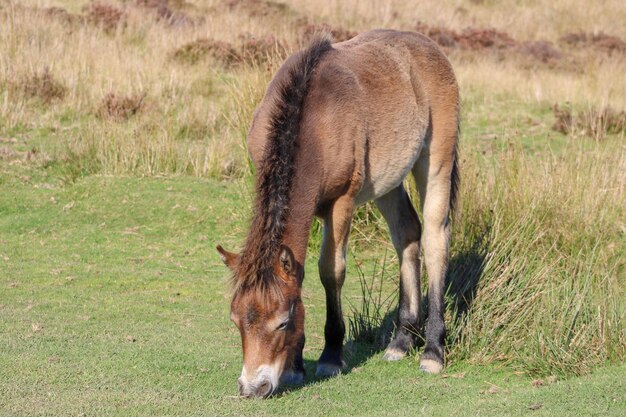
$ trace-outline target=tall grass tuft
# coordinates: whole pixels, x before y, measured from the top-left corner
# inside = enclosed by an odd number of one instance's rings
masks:
[[[354,342],[368,344],[378,350],[384,348],[389,341],[393,328],[393,305],[397,298],[397,288],[388,293],[384,287],[386,268],[386,251],[379,270],[377,261],[374,266],[371,277],[366,277],[358,261],[356,265],[362,299],[357,306],[350,302],[351,313],[348,317],[348,337],[349,343]]]
[[[550,152],[547,146],[542,153],[532,152],[512,143],[495,158],[486,158],[471,145],[465,146],[462,173],[461,216],[454,222],[446,296],[447,362],[465,360],[475,363],[501,363],[532,375],[564,377],[589,373],[593,368],[606,362],[622,362],[626,353],[626,226],[624,222],[626,206],[626,179],[622,174],[626,168],[626,147],[615,137],[609,145],[590,142],[573,142],[557,153]],[[383,259],[383,269],[367,277],[358,264],[357,268],[363,304],[351,305],[348,338],[382,348],[389,332],[383,322],[398,297],[383,295],[397,289],[397,282],[382,278],[387,256],[379,252],[373,256]],[[358,230],[352,235],[368,237],[361,241],[385,239],[379,230],[385,225],[370,207],[364,207]],[[423,294],[427,293],[427,270],[422,272]]]
[[[451,360],[466,359],[477,362],[501,361],[533,374],[561,376],[586,373],[603,362],[623,360],[626,349],[626,278],[624,270],[626,256],[624,215],[626,154],[624,146],[618,142],[609,147],[592,147],[573,144],[558,155],[548,154],[529,156],[520,146],[512,146],[497,160],[467,163],[463,166],[462,219],[455,227],[448,287],[448,346]]]

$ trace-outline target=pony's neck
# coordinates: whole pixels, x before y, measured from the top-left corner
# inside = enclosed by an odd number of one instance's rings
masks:
[[[289,247],[293,253],[296,261],[301,265],[304,266],[312,222],[315,215],[317,202],[318,180],[316,176],[306,172],[298,172],[294,182],[289,207],[290,207],[285,226],[285,231],[283,235],[283,244]]]

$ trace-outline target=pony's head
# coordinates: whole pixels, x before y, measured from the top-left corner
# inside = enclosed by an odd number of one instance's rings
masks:
[[[298,368],[304,341],[304,308],[301,298],[301,288],[302,268],[295,260],[292,252],[287,246],[281,246],[270,270],[259,271],[245,267],[241,255],[228,252],[218,245],[217,249],[223,261],[233,272],[234,295],[231,304],[231,319],[240,331],[243,351],[243,368],[238,383],[240,395],[247,397],[267,397],[275,391],[281,381],[301,382],[303,375]],[[250,273],[264,276],[248,276]]]

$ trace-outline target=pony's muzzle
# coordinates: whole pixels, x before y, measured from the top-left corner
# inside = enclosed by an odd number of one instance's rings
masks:
[[[241,376],[238,380],[239,393],[242,397],[249,398],[265,398],[272,394],[275,389],[270,378],[262,377],[256,380],[251,383],[246,383]]]

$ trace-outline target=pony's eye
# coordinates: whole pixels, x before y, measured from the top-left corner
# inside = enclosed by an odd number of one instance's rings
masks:
[[[277,327],[276,331],[277,330],[284,330],[286,329],[289,322],[289,320],[287,320],[283,322]]]

